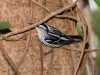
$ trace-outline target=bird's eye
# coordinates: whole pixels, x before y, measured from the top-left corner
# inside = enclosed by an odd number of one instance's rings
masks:
[[[39,26],[40,25],[36,26],[39,27]]]

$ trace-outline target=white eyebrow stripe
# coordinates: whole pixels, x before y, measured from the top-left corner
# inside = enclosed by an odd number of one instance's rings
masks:
[[[43,25],[40,25],[41,28],[46,29]]]
[[[43,23],[47,26],[48,30],[50,30],[50,28],[48,24],[47,23]]]

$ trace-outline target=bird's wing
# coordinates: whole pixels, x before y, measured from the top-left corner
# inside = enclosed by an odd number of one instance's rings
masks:
[[[60,40],[62,34],[61,33],[59,30],[53,27],[49,26],[50,28],[49,32],[46,33],[49,35],[45,37],[46,42],[47,42],[51,44],[57,44],[57,41]]]
[[[45,41],[51,44],[66,45],[67,45],[71,43],[73,42],[71,40],[66,38],[67,37],[59,37],[56,35],[54,35],[50,33],[49,35],[45,37]]]
[[[51,29],[47,34],[49,35],[45,37],[45,41],[51,44],[61,44],[61,45],[65,44],[65,42],[69,41],[68,36],[62,32],[55,28],[51,27],[50,29]]]
[[[50,30],[49,33],[51,33],[55,35],[62,36],[63,33],[59,30],[55,28],[50,26]]]
[[[60,39],[59,37],[50,33],[49,32],[48,36],[45,37],[45,41],[51,44],[54,44],[54,42]],[[55,44],[56,44],[56,43],[55,42]]]

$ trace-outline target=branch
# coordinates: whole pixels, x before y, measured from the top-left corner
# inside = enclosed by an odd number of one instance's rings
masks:
[[[0,37],[1,41],[3,38],[4,37],[5,38],[10,36],[24,32],[29,30],[41,24],[42,23],[43,23],[55,16],[55,15],[60,14],[60,13],[70,9],[70,8],[74,7],[79,0],[76,0],[74,3],[69,6],[65,7],[64,7],[61,9],[52,13],[43,19],[33,25],[27,27],[16,31],[13,31],[7,34],[3,35],[3,37]]]
[[[100,48],[95,48],[97,49],[84,49],[84,52],[89,53],[89,52],[93,52],[100,51]],[[64,49],[72,51],[77,51],[81,52],[82,50],[81,49],[73,48],[74,49],[66,48],[62,48]]]
[[[81,21],[86,24],[82,25],[84,38],[83,40],[83,44],[80,57],[78,62],[76,66],[76,68],[74,72],[74,75],[77,75],[77,73],[79,69],[82,59],[84,55],[85,50],[84,52],[85,45],[88,41],[87,40],[87,34],[88,36],[87,32],[88,34],[87,26],[88,26],[86,22],[83,14],[81,10],[77,7],[76,7],[75,11],[77,12],[79,16]]]
[[[85,49],[85,52],[87,52],[90,53],[88,52],[100,51],[100,48],[95,48],[97,49]]]
[[[27,41],[24,52],[23,53],[21,58],[18,63],[17,69],[19,69],[20,66],[25,57],[26,54],[28,50],[29,43],[30,43],[31,31],[29,30],[27,38]]]
[[[72,16],[66,15],[56,15],[56,18],[70,18],[75,20],[81,24],[81,25],[85,25],[77,18]]]
[[[92,71],[92,75],[96,75],[95,74],[94,66],[95,68],[94,63],[94,62],[91,56],[88,55],[88,57],[90,61],[91,66],[90,64]]]
[[[3,54],[6,59],[7,61],[8,59],[8,63],[9,62],[11,66],[17,74],[18,75],[20,75],[20,72],[18,70],[16,65],[11,58],[10,58],[5,49],[3,46],[1,39],[0,42],[0,50],[1,50]]]
[[[41,67],[41,75],[43,75],[43,54],[42,43],[40,43],[40,55]]]
[[[39,3],[37,3],[37,2],[33,0],[31,1],[38,5],[44,9],[48,12],[50,13],[50,10],[44,6]]]

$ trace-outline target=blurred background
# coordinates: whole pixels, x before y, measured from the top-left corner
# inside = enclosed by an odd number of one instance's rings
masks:
[[[98,10],[98,8],[95,2],[93,1],[95,0],[89,0],[90,4],[90,7],[92,15],[92,21],[94,33],[94,39],[95,37],[94,43],[96,48],[100,48],[100,10]],[[96,52],[97,54],[96,61],[97,75],[100,75],[100,51]]]
[[[100,48],[100,11],[97,6],[95,2],[93,1],[95,0],[89,0],[89,4],[91,13],[91,17],[92,19],[91,18],[92,22],[91,20],[92,24],[91,24],[93,28],[91,29],[93,29],[94,39],[94,48],[99,48]],[[96,66],[95,70],[96,68],[96,75],[100,75],[100,51],[97,51],[96,54],[95,62]],[[81,31],[79,26],[78,24],[77,29],[79,33],[79,35]],[[86,69],[83,75],[92,75],[87,73],[86,73]],[[86,14],[88,13],[82,12]],[[84,0],[85,2],[87,1],[85,0]],[[89,48],[92,49],[93,49],[93,48]],[[80,3],[79,4],[80,6]],[[81,3],[81,5],[82,5],[82,4]],[[83,3],[83,5],[84,5],[84,4]],[[85,8],[85,7],[84,6],[84,8]],[[84,9],[83,8],[83,10],[84,10]],[[92,35],[91,34],[91,36],[92,36]],[[91,40],[91,37],[90,38]]]

